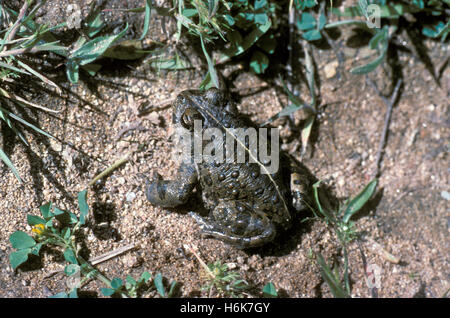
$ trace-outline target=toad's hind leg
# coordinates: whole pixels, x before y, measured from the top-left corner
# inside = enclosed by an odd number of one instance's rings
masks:
[[[162,180],[161,176],[156,172],[155,180],[149,184],[146,190],[146,198],[154,205],[165,207],[175,207],[184,204],[192,193],[198,179],[196,170],[194,166],[190,166],[185,164],[181,164],[176,176],[175,180]]]
[[[204,218],[193,212],[190,213],[201,227],[202,231],[205,236],[210,236],[236,246],[238,248],[243,249],[262,245],[273,240],[276,234],[276,230],[275,226],[262,212],[252,211],[247,207],[242,204],[234,202],[227,202],[220,204],[213,210],[208,218]]]

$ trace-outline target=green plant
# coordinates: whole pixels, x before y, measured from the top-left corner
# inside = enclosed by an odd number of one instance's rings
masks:
[[[100,65],[91,63],[99,58],[119,39],[124,36],[124,35],[128,29],[128,24],[121,32],[116,35],[98,36],[98,35],[105,25],[101,17],[101,11],[95,8],[95,2],[92,1],[90,13],[82,25],[84,26],[80,29],[81,35],[75,43],[73,49],[66,56],[66,74],[71,83],[77,83],[79,78],[79,68],[81,67],[90,74],[93,75],[100,69]]]
[[[69,292],[61,292],[51,297],[77,297],[77,292],[83,285],[87,281],[91,279],[97,279],[108,287],[101,289],[102,294],[106,296],[119,295],[122,297],[137,297],[139,289],[149,282],[152,275],[144,271],[137,281],[128,274],[124,282],[119,278],[109,279],[103,275],[81,256],[79,246],[76,242],[77,231],[86,224],[89,208],[86,201],[86,189],[78,194],[78,201],[80,212],[79,217],[71,212],[61,210],[50,203],[48,203],[40,207],[41,216],[27,214],[27,222],[32,228],[33,237],[22,231],[17,231],[11,234],[9,239],[12,246],[16,251],[12,252],[9,258],[12,268],[15,269],[19,266],[27,261],[30,255],[34,255],[38,256],[41,249],[44,245],[62,248],[64,258],[68,263],[64,269],[64,273],[70,278],[76,279]],[[172,282],[168,292],[165,291],[162,281],[162,274],[157,274],[154,279],[153,283],[162,297],[171,297],[173,293],[176,282]]]
[[[276,45],[275,35],[267,31],[278,24],[274,17],[275,11],[279,7],[276,1],[258,0],[236,0],[232,1],[218,0],[209,1],[193,0],[174,0],[172,9],[160,8],[155,8],[159,14],[174,17],[177,21],[177,41],[187,33],[198,38],[208,65],[208,71],[200,87],[207,88],[212,86],[219,87],[219,81],[216,69],[216,64],[224,63],[246,52],[251,48],[255,49],[249,60],[249,66],[257,74],[264,73],[268,66],[269,60],[268,55],[272,54]],[[155,68],[173,69],[187,68],[187,63],[181,60],[176,53],[174,57],[167,59],[161,59],[151,62]],[[212,59],[212,54],[208,51],[207,44],[213,44],[219,52],[217,60]]]
[[[215,290],[220,296],[239,297],[248,287],[248,283],[241,279],[239,273],[229,270],[228,266],[227,264],[223,264],[219,261],[208,264],[205,269],[206,273],[206,279],[207,281],[205,286],[203,286],[202,290],[207,290],[210,294]]]
[[[263,295],[263,297],[270,298],[274,298],[278,297],[278,294],[276,290],[275,286],[271,281],[264,286],[262,291]]]
[[[318,216],[324,219],[326,223],[332,226],[342,247],[344,256],[343,273],[343,277],[339,278],[338,268],[336,267],[334,272],[329,267],[320,253],[316,253],[317,262],[321,270],[322,277],[329,286],[332,293],[335,297],[349,297],[350,293],[350,284],[348,272],[348,261],[347,244],[357,237],[357,233],[355,229],[355,224],[351,219],[367,202],[372,196],[376,188],[378,180],[374,179],[358,194],[353,198],[346,200],[343,205],[339,207],[338,211],[334,211],[329,208],[322,205],[320,200],[319,191],[320,181],[313,185],[313,191],[315,203],[317,210],[313,212]],[[345,287],[341,287],[343,282]]]
[[[49,52],[56,52],[63,51],[67,48],[58,45],[58,41],[50,38],[50,31],[61,26],[51,28],[46,25],[37,25],[32,20],[36,14],[38,9],[46,2],[42,1],[31,9],[27,16],[27,13],[32,1],[25,1],[19,13],[1,4],[0,5],[0,26],[6,26],[0,32],[2,39],[0,39],[0,78],[3,87],[0,90],[0,98],[1,102],[0,111],[0,119],[4,121],[15,133],[25,145],[29,145],[23,134],[16,126],[16,122],[29,127],[36,131],[52,139],[53,137],[8,109],[7,104],[11,102],[21,107],[33,107],[42,109],[48,111],[52,111],[44,107],[28,101],[12,92],[14,87],[20,86],[19,83],[21,76],[31,76],[51,86],[60,92],[60,88],[52,81],[28,65],[31,63],[27,60],[26,53]],[[12,171],[21,184],[22,180],[14,165],[4,151],[0,147],[0,158]]]
[[[420,14],[439,18],[428,24],[421,25],[421,33],[426,36],[432,38],[441,38],[441,42],[444,42],[450,30],[450,21],[443,22],[442,19],[448,16],[448,8],[450,1],[446,0],[416,0],[408,2],[400,1],[374,0],[359,0],[357,6],[350,6],[341,11],[336,8],[332,8],[332,12],[339,16],[346,17],[352,19],[325,24],[324,29],[338,27],[345,25],[354,25],[371,33],[372,37],[369,43],[369,47],[376,52],[376,57],[371,61],[361,66],[355,67],[349,71],[354,74],[363,74],[371,72],[384,61],[390,40],[395,36],[395,31],[399,28],[400,17],[406,17],[407,15]],[[368,19],[368,5],[376,5],[379,10],[379,17],[384,26],[380,28],[369,28],[364,19]],[[422,16],[421,20],[424,20]]]
[[[0,78],[3,86],[0,90],[0,98],[2,102],[0,106],[0,117],[17,135],[27,146],[28,143],[20,129],[16,127],[16,122],[29,127],[38,132],[50,138],[54,137],[9,110],[6,104],[11,102],[22,107],[34,107],[50,112],[54,111],[28,101],[13,93],[14,87],[21,87],[20,81],[23,76],[29,76],[51,86],[60,94],[60,87],[47,77],[31,67],[30,53],[50,52],[63,57],[66,61],[66,74],[71,83],[77,83],[79,78],[79,67],[83,68],[89,74],[93,75],[100,69],[101,65],[92,63],[103,55],[114,58],[129,59],[139,57],[146,52],[133,45],[134,50],[130,51],[130,44],[124,49],[119,45],[112,50],[112,46],[124,35],[128,28],[128,25],[118,35],[97,36],[106,27],[102,20],[100,10],[95,8],[95,2],[91,3],[90,13],[80,26],[81,35],[76,42],[72,50],[60,45],[52,31],[68,26],[66,22],[50,27],[45,24],[39,24],[34,21],[37,12],[45,4],[46,0],[41,1],[31,8],[33,1],[28,0],[23,3],[19,13],[0,3],[0,26],[4,27],[0,32]],[[17,170],[5,152],[0,147],[0,158],[11,170],[21,184],[22,180]],[[149,27],[151,8],[151,0],[145,0],[144,10],[145,14],[144,29],[140,40],[146,35]]]
[[[166,291],[165,287],[164,287],[162,274],[158,273],[155,277],[154,280],[154,284],[157,290],[161,297],[167,298],[171,298],[173,296],[175,289],[176,285],[177,287],[177,283],[176,281],[172,281],[169,287],[168,291]]]
[[[131,276],[127,275],[124,285],[123,281],[119,278],[115,278],[111,280],[111,288],[101,288],[101,293],[105,296],[111,296],[115,294],[120,295],[118,294],[125,293],[131,297],[136,298],[138,295],[138,289],[148,282],[151,278],[151,274],[145,271],[137,281]]]

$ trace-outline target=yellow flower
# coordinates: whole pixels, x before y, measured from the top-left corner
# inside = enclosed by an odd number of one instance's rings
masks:
[[[34,233],[38,234],[36,235],[40,235],[44,232],[45,228],[45,225],[43,224],[37,224],[35,225],[34,225],[31,231]]]

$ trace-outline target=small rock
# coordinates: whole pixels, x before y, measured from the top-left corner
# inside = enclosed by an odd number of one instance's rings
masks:
[[[231,270],[236,268],[237,266],[237,264],[232,262],[228,263],[227,264],[228,269],[229,269]]]
[[[59,141],[55,140],[52,138],[50,138],[50,144],[51,148],[57,152],[63,151],[62,150],[62,145]]]
[[[160,125],[161,121],[159,117],[159,114],[155,112],[151,112],[153,113],[150,113],[147,117],[150,123],[155,125],[158,126]]]
[[[138,262],[138,258],[134,255],[124,255],[122,261],[123,265],[127,268],[132,268]]]
[[[442,191],[441,194],[442,198],[443,198],[448,201],[450,201],[450,193],[446,191]]]
[[[129,191],[126,195],[126,200],[127,202],[131,202],[136,198],[136,194],[135,193],[130,191],[130,193]]]
[[[324,70],[326,78],[331,78],[335,76],[336,74],[337,67],[339,66],[339,62],[336,60],[329,63],[324,66]]]

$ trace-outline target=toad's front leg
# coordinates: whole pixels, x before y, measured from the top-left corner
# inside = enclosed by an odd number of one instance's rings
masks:
[[[160,175],[156,172],[155,180],[149,184],[146,190],[146,198],[154,205],[164,207],[175,207],[184,204],[190,196],[198,180],[198,176],[194,165],[187,165],[182,163],[177,173],[175,180],[163,180]]]

